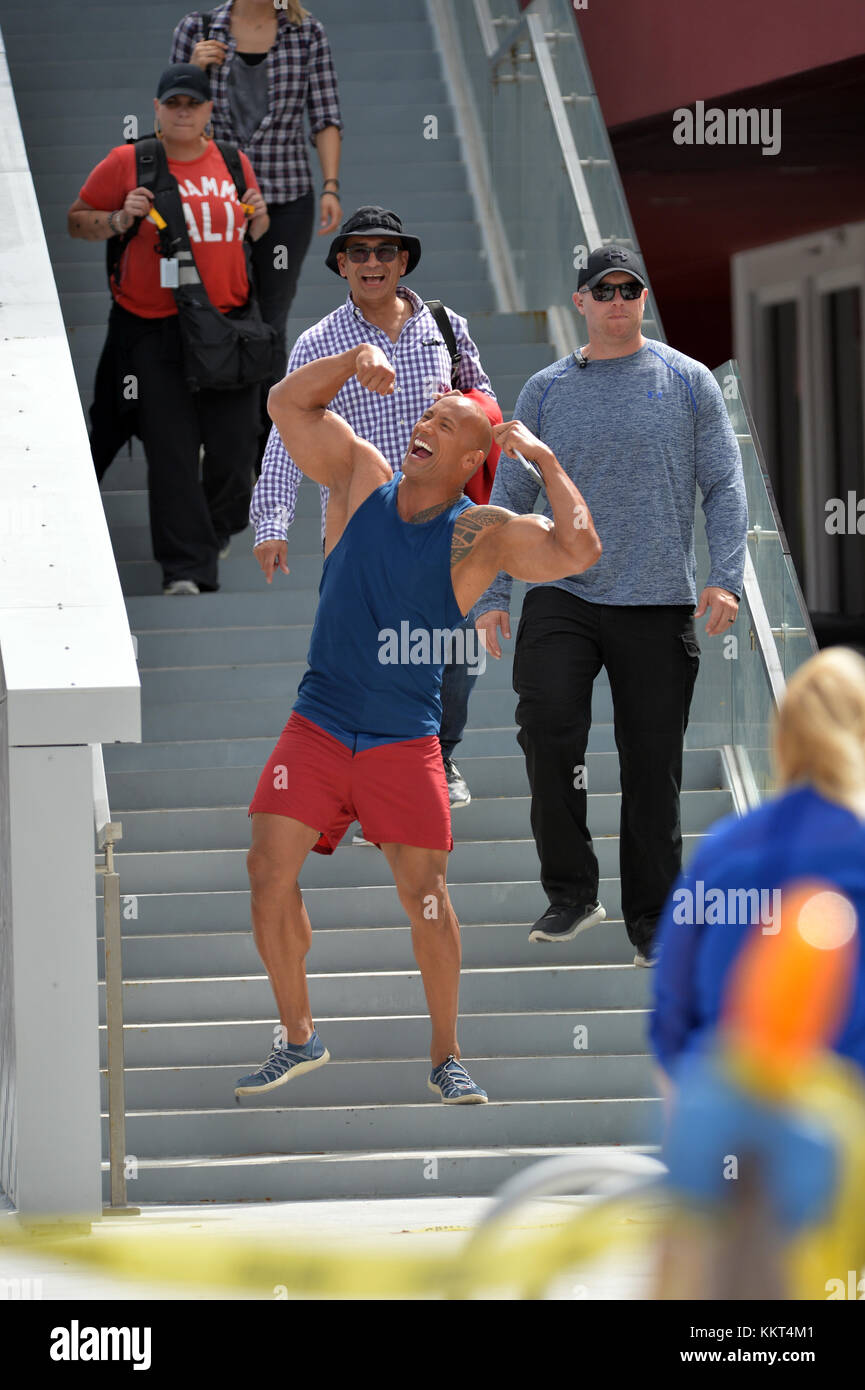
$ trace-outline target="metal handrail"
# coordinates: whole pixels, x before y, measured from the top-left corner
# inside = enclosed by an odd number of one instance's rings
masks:
[[[593,92],[563,94],[551,50],[551,44],[567,39],[581,42],[575,17],[571,11],[569,30],[548,29],[544,15],[531,5],[517,17],[493,17],[488,0],[473,0],[473,12],[493,85],[507,81],[520,82],[536,77],[540,81],[587,248],[616,244],[637,249],[636,235],[630,221],[627,204],[604,126],[599,127],[603,148],[590,157],[581,157],[566,107],[582,100],[590,102],[596,99]],[[626,223],[623,235],[603,235],[584,171],[600,167],[607,169]],[[580,324],[567,322],[569,315],[558,306],[547,306],[556,347],[564,355],[571,350],[573,337],[582,337]],[[653,335],[663,340],[663,331],[651,284],[647,319],[653,326]],[[515,69],[520,61],[533,64],[535,72],[500,72],[506,63]],[[517,51],[527,44],[527,51]]]
[[[114,845],[122,836],[122,824],[111,819],[103,757],[101,745],[91,745],[94,824],[97,847],[105,859],[96,865],[96,872],[103,878],[103,917],[106,997],[107,1063],[109,1133],[110,1201],[104,1211],[113,1214],[140,1214],[140,1209],[128,1205],[126,1186],[125,1067],[123,1029],[123,988],[121,916],[119,878],[114,865]]]

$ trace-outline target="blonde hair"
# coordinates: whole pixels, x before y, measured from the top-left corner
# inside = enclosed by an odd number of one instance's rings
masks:
[[[291,23],[295,25],[300,25],[310,12],[305,10],[299,0],[282,0],[278,7],[283,9]]]
[[[809,782],[825,798],[843,803],[865,818],[865,659],[848,647],[831,647],[815,655],[793,674],[775,717],[773,736],[773,751],[779,787],[785,789],[794,783]]]

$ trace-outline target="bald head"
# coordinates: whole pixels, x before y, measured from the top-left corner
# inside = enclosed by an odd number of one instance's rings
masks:
[[[492,444],[492,433],[489,421],[481,406],[458,391],[452,391],[436,404],[456,411],[456,419],[459,425],[460,435],[460,442],[466,451],[480,450],[484,458],[489,454]]]

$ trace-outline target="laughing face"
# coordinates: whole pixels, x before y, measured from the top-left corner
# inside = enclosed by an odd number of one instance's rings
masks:
[[[376,254],[377,248],[387,246],[401,248],[400,238],[393,236],[373,236],[357,235],[348,238],[345,249],[337,254],[337,263],[341,275],[348,280],[354,302],[362,310],[366,307],[378,308],[394,297],[400,278],[405,273],[409,252],[400,248],[392,261],[380,261]],[[369,254],[366,260],[359,263],[352,261],[346,253],[353,246],[368,248]]]
[[[476,404],[456,391],[445,396],[427,409],[413,430],[401,468],[406,477],[420,482],[446,480],[459,488],[479,465],[489,450],[490,429],[486,417]]]

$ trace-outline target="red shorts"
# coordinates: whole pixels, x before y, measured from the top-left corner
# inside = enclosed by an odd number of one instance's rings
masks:
[[[365,838],[376,844],[393,843],[450,851],[453,847],[448,790],[438,737],[429,736],[376,746],[354,753],[335,736],[293,711],[262,773],[248,811],[287,816],[321,832],[319,841],[312,847],[319,853],[332,854],[352,822],[359,820]]]

